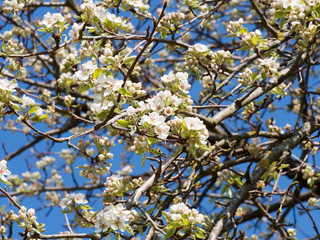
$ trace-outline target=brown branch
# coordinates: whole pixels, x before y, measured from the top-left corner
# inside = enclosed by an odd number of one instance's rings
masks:
[[[208,240],[216,240],[220,235],[225,225],[230,217],[234,216],[235,213],[238,207],[244,200],[247,196],[248,192],[252,189],[261,178],[262,175],[266,172],[272,162],[281,162],[289,153],[293,149],[304,140],[309,136],[316,131],[320,129],[320,116],[317,115],[315,121],[311,121],[307,122],[299,129],[295,133],[291,138],[286,141],[281,143],[271,151],[261,155],[260,159],[261,159],[252,173],[249,180],[246,181],[235,194],[233,198],[227,205],[224,209],[222,213],[217,217],[216,216],[215,224],[211,231]]]

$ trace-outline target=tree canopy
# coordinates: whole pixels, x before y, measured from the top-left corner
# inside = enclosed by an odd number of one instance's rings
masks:
[[[166,0],[162,1],[150,0],[4,0],[0,10],[0,138],[1,142],[0,165],[1,197],[6,204],[0,209],[2,238],[45,239],[182,239],[296,239],[301,238],[320,239],[317,223],[320,198],[319,130],[320,126],[319,56],[320,0]],[[63,217],[64,222],[50,220],[50,218]],[[48,222],[38,220],[40,215],[48,217]],[[55,232],[45,230],[54,225]]]

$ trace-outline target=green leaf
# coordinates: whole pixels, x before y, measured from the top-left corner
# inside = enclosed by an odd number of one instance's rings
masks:
[[[144,166],[146,157],[144,153],[141,160],[142,166]]]
[[[202,233],[206,233],[206,230],[199,227],[197,227],[196,230],[202,232]]]
[[[120,114],[121,112],[119,108],[115,108],[114,113]]]
[[[20,111],[19,105],[14,103],[11,103],[11,106],[15,109],[13,110]]]
[[[231,37],[235,37],[237,35],[233,34],[229,34],[224,37],[228,38]]]
[[[281,168],[286,168],[290,166],[289,164],[281,164],[278,168],[278,170],[283,169]]]
[[[127,224],[126,225],[126,230],[132,235],[134,235],[134,233],[131,227]]]
[[[143,236],[143,227],[140,225],[138,228],[138,230],[141,236]]]
[[[90,29],[89,28],[88,33],[90,33],[94,32],[98,29],[94,27]]]
[[[284,18],[281,18],[280,25],[280,29],[282,30],[285,23]]]
[[[118,233],[116,233],[115,236],[115,240],[121,240],[120,234]]]
[[[234,179],[235,181],[238,185],[238,186],[242,186],[243,184],[243,183],[239,177],[237,177]]]
[[[115,65],[116,62],[114,57],[110,56],[106,57],[106,58],[110,64],[111,63],[113,65]]]
[[[80,208],[84,210],[87,210],[92,209],[90,206],[86,205],[81,205]]]
[[[223,186],[225,187],[222,188],[221,194],[224,194],[226,191],[231,199],[232,195],[231,187],[227,184]],[[231,197],[230,194],[230,190],[231,192]]]
[[[199,139],[196,139],[196,142],[200,147],[201,148],[207,151],[209,151],[209,150],[206,145],[205,145],[202,143],[201,142]]]
[[[147,212],[149,215],[153,215],[152,214],[154,210],[155,209],[151,208],[147,210]]]
[[[250,50],[250,47],[248,46],[243,46],[239,48],[238,47],[237,51],[243,51]]]
[[[90,87],[88,86],[84,86],[81,90],[81,94],[85,93]]]
[[[170,224],[166,227],[169,229],[172,228],[177,228],[182,226],[180,222],[174,222]]]
[[[83,14],[81,14],[81,19],[82,17],[83,22],[86,22],[88,18],[87,15]]]
[[[253,87],[254,86],[248,86],[244,88],[240,91],[240,93],[244,93],[245,92],[249,89]]]
[[[197,228],[196,232],[195,230],[195,235],[197,238],[204,239],[205,237],[203,233],[204,232],[197,230],[200,228]]]
[[[132,63],[133,63],[137,56],[133,55],[135,56],[130,56],[124,59],[123,62],[123,63],[128,65],[132,65]]]
[[[100,76],[102,72],[101,68],[98,68],[93,72],[92,76],[94,79],[98,79],[96,78]]]
[[[176,230],[175,228],[170,228],[172,229],[169,229],[165,236],[165,239],[169,238],[175,234]]]
[[[162,211],[162,213],[164,217],[166,220],[166,221],[170,220],[170,219],[165,211]]]
[[[13,185],[8,181],[0,179],[1,182],[8,185]]]
[[[265,45],[259,45],[259,48],[263,50],[269,50],[269,47]]]
[[[78,166],[75,168],[83,169],[87,169],[89,167],[87,166]]]
[[[70,213],[74,212],[70,209],[65,210],[61,211],[61,213],[67,213],[65,214]]]
[[[247,28],[241,28],[240,33],[240,34],[247,33],[248,33],[248,32]]]
[[[209,49],[205,52],[203,52],[203,55],[206,56],[208,55],[208,52],[209,54],[211,50]]]
[[[275,18],[282,18],[285,14],[286,13],[281,10],[277,10],[276,15],[275,13]]]
[[[184,120],[183,121],[181,125],[182,131],[188,131],[187,125],[186,124]]]
[[[290,31],[288,34],[289,35],[290,35],[297,29],[298,25],[297,23]]]
[[[259,40],[260,39],[256,36],[251,39],[252,44],[256,46]]]
[[[31,113],[35,113],[36,111],[40,109],[40,107],[38,106],[32,106],[29,110],[28,112],[31,114]]]
[[[258,72],[254,72],[251,77],[252,80],[254,81],[256,78],[258,74]]]
[[[187,220],[183,215],[181,219],[184,225],[184,226],[188,226],[189,224],[188,218]]]
[[[120,88],[118,91],[120,94],[126,97],[132,97],[132,95],[128,90],[124,88]]]
[[[35,116],[31,118],[32,121],[37,122],[41,122],[41,120],[39,116]]]
[[[120,126],[124,127],[128,127],[130,124],[130,122],[125,120],[120,120],[122,119],[118,120],[117,121],[117,122]]]
[[[189,98],[189,95],[183,92],[179,92],[178,94],[186,98]]]
[[[5,52],[7,48],[4,42],[2,42],[1,47],[1,51],[4,52]]]
[[[31,230],[38,234],[40,234],[39,230],[35,228],[32,227]]]
[[[183,148],[183,146],[180,146],[175,153],[174,157],[176,157],[182,152]]]
[[[151,145],[156,144],[154,143],[158,142],[158,140],[154,138],[150,137],[148,137],[148,144]]]
[[[157,149],[151,149],[151,151],[150,151],[153,155],[158,156],[162,153]]]
[[[49,115],[47,114],[42,115],[39,119],[40,119],[40,121],[47,119],[45,118],[48,118]]]
[[[190,153],[191,153],[193,157],[197,158],[196,149],[194,144],[192,144],[188,149]]]

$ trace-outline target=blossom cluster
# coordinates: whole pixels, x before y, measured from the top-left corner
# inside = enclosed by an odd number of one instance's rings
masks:
[[[169,124],[172,130],[172,132],[177,134],[188,141],[188,143],[195,144],[198,146],[201,146],[206,145],[206,139],[208,138],[209,134],[208,130],[204,124],[199,118],[195,117],[190,117],[180,118],[176,116],[175,115],[174,119],[170,120],[168,124]]]
[[[276,122],[275,121],[273,118],[269,118],[266,122],[265,124],[269,131],[272,132],[279,133],[283,133],[283,132],[282,128],[275,125]]]
[[[60,155],[60,157],[64,159],[67,165],[70,165],[68,166],[72,165],[76,157],[76,156],[73,151],[74,150],[68,149],[62,149]]]
[[[150,134],[154,133],[155,134],[160,138],[162,139],[166,139],[169,134],[170,127],[165,123],[165,116],[161,115],[157,112],[151,112],[151,113],[147,115],[143,115],[140,122],[140,125],[143,125],[143,128]]]
[[[56,13],[50,14],[52,13],[48,12],[44,15],[42,22],[41,20],[40,24],[39,24],[41,28],[38,29],[38,31],[49,33],[53,34],[55,42],[57,43],[60,42],[60,37],[63,33],[68,27],[68,24],[64,24],[67,22],[65,18],[63,17],[61,13]]]
[[[79,174],[84,177],[92,179],[92,181],[97,181],[99,178],[101,176],[108,172],[112,164],[106,161],[113,158],[113,154],[110,152],[110,148],[115,144],[106,137],[102,136],[101,138],[95,135],[94,139],[94,143],[97,149],[97,153],[95,158],[94,156],[94,160],[96,160],[89,165],[85,164],[87,165],[77,166],[81,170]],[[77,145],[81,150],[90,156],[93,156],[95,152],[94,149],[88,148],[90,144],[90,140],[84,141],[82,138]]]
[[[87,0],[85,1],[80,6],[80,10],[81,9],[83,13],[81,17],[84,22],[100,22],[104,28],[108,30],[117,32],[120,30],[126,31],[127,32],[131,32],[133,27],[131,23],[130,22],[128,23],[126,19],[122,17],[118,16],[107,11],[107,9],[103,6],[98,6],[91,0]],[[94,29],[98,31],[98,28]]]
[[[237,50],[239,51],[263,49],[261,50],[267,50],[269,49],[267,40],[266,40],[262,37],[262,33],[258,28],[254,31],[249,32],[247,28],[243,27],[243,22],[244,22],[242,18],[241,18],[237,21],[230,21],[227,26],[227,32],[230,34],[226,36],[229,37],[234,37],[232,38],[239,37],[240,39],[240,45],[241,47]]]
[[[39,224],[36,220],[37,218],[35,215],[35,210],[32,208],[31,208],[27,210],[26,207],[22,206],[18,212],[19,218],[15,220],[17,220],[19,227],[23,228],[27,231],[25,232],[35,232],[39,234],[45,231],[44,226],[46,225],[42,223]]]
[[[306,50],[310,42],[312,42],[316,35],[317,29],[317,24],[313,21],[319,16],[318,9],[320,2],[317,0],[306,0],[308,1],[295,0],[291,1],[287,0],[278,0],[271,3],[271,8],[269,11],[270,21],[276,22],[281,18],[281,23],[280,28],[285,31],[288,29],[290,29],[289,33],[296,32],[299,37],[296,47],[301,49]]]
[[[238,19],[240,20],[234,21],[230,21],[228,25],[227,26],[227,33],[231,34],[228,36],[232,36],[235,37],[235,36],[239,37],[241,33],[241,29],[243,29],[243,22],[244,22],[243,18]]]
[[[72,193],[70,194],[66,194],[65,198],[62,199],[60,203],[60,207],[64,210],[65,208],[74,209],[76,206],[76,204],[86,204],[88,202],[85,198],[85,195],[81,193],[75,194],[76,193]]]
[[[206,140],[209,135],[208,131],[202,121],[195,117],[186,117],[186,118],[174,116],[180,109],[186,111],[192,111],[191,105],[192,101],[187,94],[190,86],[187,80],[189,74],[177,72],[179,73],[165,75],[161,78],[164,83],[172,89],[172,92],[176,92],[176,94],[172,94],[169,90],[161,91],[155,96],[147,100],[146,103],[141,101],[136,103],[137,107],[135,108],[131,106],[127,109],[128,115],[128,121],[125,125],[129,126],[131,122],[137,121],[137,115],[141,117],[139,122],[140,130],[148,134],[148,136],[155,134],[159,138],[165,140],[170,133],[175,134],[185,140],[186,144],[190,144],[193,152],[196,156],[195,149],[199,146],[206,149]],[[144,136],[139,133],[134,140],[131,149],[135,151],[138,154],[144,153],[149,150],[150,145],[156,142],[145,136]],[[167,122],[168,118],[173,118]],[[131,127],[135,130],[135,125]]]
[[[262,76],[258,76],[256,72],[254,75],[251,69],[247,67],[248,68],[245,68],[243,72],[239,73],[239,77],[238,80],[239,84],[242,84],[247,86],[251,86],[255,84],[261,77]]]
[[[152,16],[151,15],[148,11],[148,10],[150,7],[146,0],[120,0],[122,1],[116,0],[103,0],[102,2],[103,6],[107,8],[109,7],[116,6],[114,5],[119,6],[120,4],[120,8],[125,11],[128,11],[134,9],[136,14],[135,14],[138,19],[140,20],[145,19],[141,16],[148,17]]]
[[[185,231],[189,233],[193,231],[197,232],[195,233],[198,238],[204,238],[204,237],[203,233],[206,231],[201,228],[197,226],[200,224],[205,225],[205,219],[204,215],[199,213],[196,209],[190,209],[186,204],[181,202],[182,203],[178,203],[171,206],[169,212],[165,212],[165,211],[162,212],[168,224],[166,228],[167,232],[166,238],[170,237],[174,234],[182,235]]]
[[[144,101],[132,101],[130,106],[127,109],[127,118],[124,120],[120,120],[117,122],[120,126],[132,129],[130,134],[138,133],[135,138],[130,144],[132,149],[138,154],[145,153],[153,144],[157,142],[157,139],[165,140],[171,132],[170,129],[169,120],[175,115],[179,113],[179,110],[188,111],[192,111],[192,100],[188,94],[191,85],[188,82],[188,73],[179,72],[175,74],[171,73],[160,78],[164,84],[170,89],[160,91],[154,96]],[[144,137],[142,133],[148,134]],[[126,139],[128,143],[131,139]],[[152,141],[150,137],[154,137]]]
[[[56,161],[57,160],[53,157],[49,156],[46,156],[44,157],[39,161],[36,162],[37,168],[40,169],[44,169],[52,163]]]
[[[268,77],[275,76],[273,75],[280,76],[278,72],[280,65],[276,58],[274,57],[268,57],[270,58],[259,59],[259,62],[258,69],[262,72],[261,75],[264,79],[264,80]]]
[[[308,206],[319,207],[320,199],[314,198],[316,197],[311,197],[310,199],[309,197],[307,204]]]
[[[20,0],[4,0],[3,5],[3,11],[8,13],[10,14],[13,10],[14,12],[13,20],[14,19],[15,21],[17,16],[16,13],[24,8],[25,4]]]
[[[231,51],[219,50],[214,52],[213,52],[210,57],[212,58],[211,62],[211,66],[214,70],[218,70],[226,60],[230,59],[232,55],[230,52]]]
[[[109,177],[107,177],[105,184],[104,184],[106,188],[105,189],[102,195],[103,195],[103,202],[111,202],[115,201],[117,197],[123,197],[125,193],[133,190],[142,185],[144,181],[140,178],[136,178],[132,179],[128,176],[124,177],[120,177],[119,175],[112,175]]]
[[[170,211],[164,215],[167,217],[168,223],[174,222],[182,220],[182,217],[187,217],[187,219],[190,225],[195,225],[200,224],[204,221],[204,217],[202,213],[201,215],[196,209],[191,209],[184,203],[177,203],[179,204],[175,204],[170,207]]]
[[[233,193],[231,187],[231,186],[235,186],[239,187],[243,185],[243,183],[239,175],[228,169],[224,169],[221,171],[217,173],[219,174],[217,174],[219,178],[217,180],[215,184],[218,186],[223,186],[222,189],[221,194],[227,193],[231,199],[232,195],[233,197]]]
[[[96,221],[95,226],[97,228],[96,232],[105,232],[109,230],[110,229],[115,230],[119,230],[123,232],[131,228],[130,227],[126,222],[128,222],[132,216],[132,211],[126,210],[122,204],[119,204],[115,206],[111,204],[107,206],[101,211],[99,211],[96,217]]]
[[[181,12],[172,12],[170,13],[166,13],[166,14],[162,19],[158,26],[157,30],[161,33],[161,37],[165,38],[168,34],[169,33],[175,31],[176,29],[182,22],[185,18],[185,15]]]
[[[211,54],[211,52],[209,48],[205,45],[198,43],[189,48],[186,55],[185,56],[184,68],[188,71],[189,71],[194,75],[198,76],[201,70],[202,71],[203,70],[203,66],[206,65],[206,66],[210,64],[211,59],[207,56]]]
[[[20,54],[24,52],[23,47],[16,39],[12,39],[11,36],[12,32],[7,31],[6,33],[10,36],[7,37],[9,38],[6,42],[2,42],[0,56],[6,57],[12,54]],[[19,68],[24,69],[18,64],[16,64],[14,60],[10,58],[9,57],[10,64],[6,66],[9,70],[9,71],[13,72],[19,69]]]
[[[307,180],[308,185],[311,187],[314,185],[315,181],[319,179],[320,177],[320,175],[316,173],[316,172],[312,167],[311,165],[307,165],[302,171],[303,177],[303,179]]]

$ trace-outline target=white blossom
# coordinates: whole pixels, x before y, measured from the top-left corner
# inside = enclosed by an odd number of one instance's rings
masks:
[[[35,101],[31,98],[26,96],[26,95],[22,95],[24,96],[21,98],[22,103],[22,107],[25,107],[31,105],[32,107],[35,103]]]
[[[163,123],[165,119],[165,117],[156,112],[153,112],[148,115],[146,115],[142,116],[140,124],[143,125],[145,123],[147,123],[153,125],[157,125]]]
[[[85,195],[82,193],[74,194],[76,193],[70,193],[72,194],[67,194],[66,197],[61,200],[60,205],[61,208],[64,209],[67,207],[72,206],[74,204],[86,204],[88,202],[85,198]]]
[[[14,92],[16,87],[18,86],[18,84],[13,82],[11,82],[6,79],[0,79],[0,88],[1,90]]]
[[[90,61],[88,61],[82,65],[82,69],[78,71],[72,76],[72,79],[75,83],[78,79],[80,81],[84,81],[88,80],[91,75],[97,68],[96,62]]]
[[[46,25],[45,26],[50,28],[53,27],[54,24],[63,22],[65,20],[63,16],[62,17],[61,13],[55,13],[51,15],[50,11],[49,13],[48,11],[44,16],[44,17],[41,23],[42,25]]]
[[[73,23],[72,28],[69,33],[68,35],[69,35],[71,39],[79,38],[79,32],[80,30],[83,26],[83,24]]]
[[[193,46],[193,47],[196,52],[201,53],[207,52],[209,50],[207,46],[206,46],[202,44],[198,43]]]
[[[169,75],[165,75],[161,77],[161,80],[164,82],[171,82],[175,79],[175,75],[172,73],[167,74]]]
[[[11,174],[11,171],[9,171],[7,165],[7,161],[3,159],[3,160],[0,161],[0,179],[4,181],[8,181],[7,180],[6,176]]]
[[[113,204],[109,204],[111,205],[106,206],[103,211],[98,212],[96,219],[96,222],[95,227],[97,228],[96,232],[104,232],[108,230],[110,228],[113,230],[119,230],[123,232],[126,231],[126,222],[129,221],[130,213],[132,213],[128,210],[126,210],[122,204],[119,204],[115,206]]]

